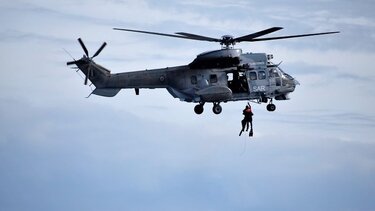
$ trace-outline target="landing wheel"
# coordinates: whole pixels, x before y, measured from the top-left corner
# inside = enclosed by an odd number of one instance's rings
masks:
[[[276,106],[274,104],[270,103],[271,104],[268,104],[266,108],[267,108],[268,111],[272,112],[276,110]]]
[[[215,114],[220,114],[222,111],[222,107],[218,104],[216,104],[214,103],[213,109],[212,109]]]
[[[194,109],[195,113],[198,114],[202,114],[204,110],[203,104],[199,104],[195,106]]]

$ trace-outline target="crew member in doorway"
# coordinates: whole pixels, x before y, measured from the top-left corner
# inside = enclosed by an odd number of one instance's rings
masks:
[[[242,126],[242,128],[239,134],[240,137],[243,131],[244,132],[246,126],[246,131],[248,131],[249,127],[249,122],[250,124],[250,129],[249,136],[253,136],[253,130],[252,119],[253,113],[250,104],[248,104],[243,111],[244,118],[243,119],[241,122]]]

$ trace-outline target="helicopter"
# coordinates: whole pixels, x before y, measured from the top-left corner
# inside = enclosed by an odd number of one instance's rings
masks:
[[[234,37],[230,35],[225,35],[220,38],[216,38],[183,32],[172,34],[121,28],[113,28],[113,30],[147,34],[192,40],[215,42],[221,44],[221,49],[201,53],[190,63],[186,65],[162,68],[119,73],[112,74],[111,71],[93,61],[101,52],[108,43],[104,42],[91,58],[82,38],[77,39],[85,54],[81,59],[67,62],[67,66],[74,65],[77,71],[81,70],[85,76],[83,84],[87,85],[89,79],[95,87],[91,94],[107,97],[113,97],[122,89],[134,89],[137,96],[141,88],[149,89],[164,88],[174,97],[186,102],[196,103],[193,111],[197,114],[203,114],[205,103],[213,103],[212,112],[219,115],[222,111],[220,103],[232,101],[250,101],[267,104],[266,109],[271,112],[277,110],[273,100],[289,100],[289,94],[294,91],[299,82],[280,68],[280,64],[272,63],[273,55],[264,53],[243,53],[242,49],[234,48],[235,44],[242,42],[254,42],[332,34],[339,33],[339,31],[272,37],[261,37],[283,29],[282,27],[272,27],[267,29],[239,37]]]

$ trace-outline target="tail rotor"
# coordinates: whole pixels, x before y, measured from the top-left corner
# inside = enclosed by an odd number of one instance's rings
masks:
[[[99,55],[104,48],[107,44],[105,41],[100,47],[91,58],[89,55],[89,53],[84,43],[81,38],[78,38],[78,41],[83,50],[85,54],[84,58],[88,59],[89,63],[87,64],[89,65],[87,69],[87,73],[84,80],[84,85],[87,85],[88,81],[89,78],[93,76],[93,72],[91,67],[91,63],[92,59]],[[67,65],[70,65],[77,64],[77,61],[75,60],[73,61],[67,62]]]
[[[84,85],[87,85],[88,83],[88,79],[91,75],[92,71],[91,68],[91,64],[89,64],[88,71],[85,77],[84,81]]]
[[[79,42],[86,56],[89,57],[89,54],[87,49],[81,38],[78,38],[78,42]]]
[[[100,54],[101,52],[107,44],[108,43],[104,42],[103,43],[101,46],[91,58],[92,59]]]

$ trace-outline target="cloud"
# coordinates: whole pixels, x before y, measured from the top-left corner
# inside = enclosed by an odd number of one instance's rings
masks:
[[[246,210],[250,208],[271,209],[275,206],[285,209],[298,209],[305,206],[308,201],[314,200],[313,209],[327,206],[334,202],[334,210],[343,207],[367,209],[373,205],[371,198],[372,188],[364,188],[372,179],[374,172],[373,144],[360,142],[341,142],[336,138],[319,139],[319,134],[306,133],[310,128],[292,137],[290,133],[284,133],[291,125],[267,122],[266,126],[277,130],[265,130],[269,135],[249,142],[245,153],[241,157],[242,142],[228,134],[222,137],[208,131],[197,133],[195,127],[204,127],[204,123],[195,122],[180,127],[160,122],[146,121],[123,112],[114,114],[111,110],[104,109],[100,106],[59,108],[45,108],[25,107],[22,103],[8,102],[21,112],[1,113],[2,119],[9,124],[1,124],[2,135],[11,128],[19,133],[11,133],[13,137],[6,142],[1,143],[1,171],[7,173],[1,174],[2,188],[0,192],[3,209],[21,209],[28,207],[42,209],[105,209],[109,210],[126,209],[158,209],[205,210],[209,209],[222,210],[234,207],[239,210]],[[263,129],[261,117],[257,115],[256,132]],[[44,125],[43,134],[33,134],[34,130]],[[24,203],[11,204],[13,196]],[[19,123],[22,118],[29,125],[28,129]],[[2,101],[1,112],[8,105]],[[343,197],[348,197],[343,204],[339,203]],[[296,203],[289,202],[296,199]],[[97,111],[103,111],[93,115]]]
[[[350,1],[308,1],[279,4],[275,2],[249,2],[210,1],[201,2],[139,1],[68,1],[60,2],[36,0],[32,2],[20,1],[4,2],[0,8],[3,27],[0,31],[2,74],[0,88],[0,208],[6,210],[138,210],[275,210],[299,210],[308,208],[314,210],[369,210],[373,208],[375,165],[373,133],[375,118],[372,106],[374,101],[373,94],[372,47],[366,48],[352,47],[368,45],[367,35],[359,38],[356,34],[372,34],[372,29],[368,28],[373,16],[367,1],[349,7]],[[110,43],[95,61],[117,72],[190,63],[198,53],[219,47],[206,43],[144,36],[111,31],[114,26],[166,32],[184,31],[219,37],[223,32],[241,35],[273,26],[285,26],[284,30],[275,35],[316,32],[321,29],[341,30],[346,32],[337,36],[264,43],[243,44],[244,52],[251,51],[273,53],[276,60],[283,60],[282,68],[302,82],[288,101],[274,101],[278,109],[272,113],[265,111],[265,105],[254,104],[254,137],[238,136],[244,102],[222,103],[224,113],[215,116],[211,111],[212,104],[206,104],[204,113],[199,116],[193,113],[194,104],[183,103],[173,98],[164,90],[141,90],[141,95],[136,97],[133,90],[124,90],[114,98],[103,98],[95,96],[85,99],[90,91],[76,74],[64,65],[70,59],[61,48],[66,48],[76,59],[83,53],[75,38],[82,37],[91,53],[104,41]]]
[[[359,127],[363,129],[364,127],[369,128],[373,127],[375,123],[375,117],[367,114],[355,113],[345,113],[337,111],[329,111],[319,110],[315,111],[297,112],[286,114],[284,118],[286,122],[290,121],[299,124],[325,125],[324,129],[329,130],[334,129],[331,127],[336,127],[341,128],[342,132],[346,130],[354,125]]]

